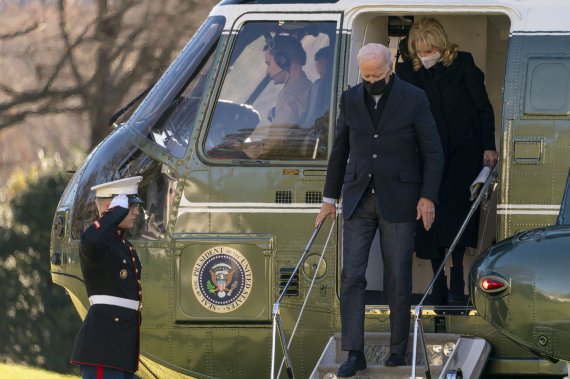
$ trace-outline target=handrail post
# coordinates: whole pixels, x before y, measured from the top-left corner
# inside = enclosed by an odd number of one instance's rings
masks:
[[[277,322],[277,325],[284,354],[286,364],[286,368],[287,374],[289,379],[294,379],[294,375],[292,366],[292,362],[288,351],[286,337],[284,332],[279,314],[277,314],[276,318]]]
[[[413,338],[413,344],[412,367],[412,379],[416,379],[416,371],[417,349],[417,337],[419,326],[421,314],[421,305],[417,305],[415,309],[414,331]]]
[[[277,322],[276,315],[278,311],[279,307],[279,306],[276,302],[273,306],[272,317],[272,342],[271,363],[271,374],[270,379],[274,379],[275,371],[275,365],[276,345],[276,337],[275,339],[276,333]]]

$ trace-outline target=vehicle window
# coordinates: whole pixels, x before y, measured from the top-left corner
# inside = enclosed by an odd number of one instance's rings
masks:
[[[81,176],[78,181],[72,218],[72,238],[78,240],[85,229],[98,218],[94,200],[95,194],[90,187],[103,183],[131,176],[140,175],[144,178],[139,185],[139,195],[144,201],[141,213],[134,228],[128,231],[127,236],[132,239],[159,240],[163,238],[168,224],[171,206],[177,182],[177,178],[174,172],[167,166],[155,160],[128,142],[124,130],[118,128],[92,153],[91,157],[80,170]]]
[[[334,52],[336,41],[336,22],[251,22],[245,24],[237,37],[203,147],[206,156],[218,159],[260,160],[326,160],[332,96],[332,73]]]
[[[205,85],[212,66],[213,57],[224,23],[224,17],[213,17],[208,19],[155,86],[133,115],[128,124],[172,154],[177,157],[182,157],[185,153],[188,146],[188,141],[195,123],[198,109],[202,101]]]
[[[570,84],[570,60],[563,58],[549,58],[533,58],[529,59],[527,78],[527,86],[525,95],[524,110],[524,114],[535,115],[567,116],[570,112],[570,98],[568,88]]]

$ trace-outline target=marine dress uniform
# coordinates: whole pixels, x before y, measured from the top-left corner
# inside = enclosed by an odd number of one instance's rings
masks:
[[[130,213],[129,207],[142,201],[137,196],[137,186],[142,177],[134,177],[112,182],[93,187],[98,198],[106,198],[122,194],[122,202],[113,200],[108,209],[103,212],[100,218],[87,228],[81,237],[80,252],[80,263],[84,281],[91,306],[76,337],[71,358],[72,363],[80,365],[84,378],[133,378],[138,366],[142,301],[141,281],[141,263],[137,254],[131,243],[124,238],[124,230],[118,226]]]

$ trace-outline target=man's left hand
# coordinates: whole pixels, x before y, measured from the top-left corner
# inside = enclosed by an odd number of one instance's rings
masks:
[[[422,219],[424,227],[426,231],[430,229],[434,221],[435,217],[435,207],[433,201],[422,196],[418,202],[417,207],[417,215],[416,220]]]

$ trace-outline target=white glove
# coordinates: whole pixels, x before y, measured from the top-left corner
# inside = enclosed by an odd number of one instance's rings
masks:
[[[114,207],[117,206],[128,209],[129,208],[128,199],[127,195],[121,194],[114,197],[109,205],[109,209]]]

